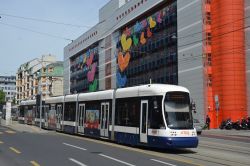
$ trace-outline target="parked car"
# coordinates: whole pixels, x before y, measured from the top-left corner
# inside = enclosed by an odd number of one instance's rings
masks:
[[[197,134],[201,134],[202,133],[203,125],[198,119],[193,119],[193,125],[197,132]]]

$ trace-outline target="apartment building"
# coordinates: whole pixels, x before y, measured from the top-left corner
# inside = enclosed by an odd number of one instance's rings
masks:
[[[17,91],[16,98],[18,103],[23,100],[35,99],[36,95],[40,93],[42,94],[42,98],[44,99],[48,97],[49,96],[56,94],[57,95],[62,95],[63,66],[61,62],[56,61],[56,57],[51,55],[43,55],[40,59],[38,58],[32,60],[21,65],[18,70],[16,75],[16,79]],[[51,91],[54,84],[57,84],[56,90],[52,92]],[[60,79],[62,83],[57,83]]]
[[[0,89],[3,90],[4,94],[5,92],[5,101],[11,101],[11,103],[14,99],[16,95],[16,77],[14,76],[0,76]]]

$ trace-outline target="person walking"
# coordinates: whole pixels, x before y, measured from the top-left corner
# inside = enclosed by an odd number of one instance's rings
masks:
[[[206,125],[209,131],[210,127],[210,123],[211,121],[209,116],[207,114],[206,119]]]

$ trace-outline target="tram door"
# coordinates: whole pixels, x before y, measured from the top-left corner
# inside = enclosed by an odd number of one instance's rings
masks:
[[[147,139],[148,127],[147,129],[148,123],[148,100],[142,100],[141,103],[140,119],[140,142],[145,143],[147,143]]]
[[[85,104],[80,104],[79,107],[78,112],[79,110],[78,115],[78,132],[80,133],[84,133],[84,126],[85,112]]]
[[[109,124],[109,103],[101,103],[101,122],[100,135],[104,137],[108,137],[109,136],[109,132],[108,128]]]
[[[56,126],[57,130],[61,130],[61,125],[62,111],[62,105],[60,104],[61,105],[57,105],[56,116],[57,114],[56,119],[57,117],[56,122]]]

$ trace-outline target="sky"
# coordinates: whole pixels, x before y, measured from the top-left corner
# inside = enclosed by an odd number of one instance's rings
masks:
[[[0,71],[0,75],[15,75],[18,68],[22,64],[35,58],[41,58],[42,55],[47,54],[51,54],[56,56],[58,60],[63,60],[63,48],[77,38],[93,26],[98,23],[99,9],[105,5],[110,0],[0,0]],[[47,22],[35,21],[36,20],[47,20],[63,24],[57,24]],[[70,26],[62,25],[64,24],[81,25],[79,26]]]

